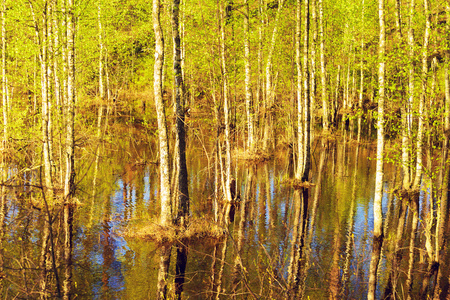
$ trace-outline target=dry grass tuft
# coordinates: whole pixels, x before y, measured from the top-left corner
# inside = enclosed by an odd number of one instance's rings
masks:
[[[189,241],[200,239],[209,239],[218,240],[224,237],[225,233],[224,229],[215,223],[205,218],[201,218],[199,219],[192,219],[185,231],[180,234],[180,239],[183,239]]]
[[[316,185],[312,183],[307,181],[303,182],[302,180],[298,179],[293,179],[292,181],[292,185],[294,188],[295,189],[308,189],[314,186]]]
[[[261,163],[265,161],[269,160],[274,156],[268,152],[261,149],[256,149],[252,151],[246,150],[236,149],[234,152],[234,157],[235,157],[240,160],[244,160],[248,162],[255,163]]]
[[[176,225],[170,226],[163,226],[155,223],[151,223],[143,225],[137,225],[131,226],[121,234],[125,237],[152,241],[158,244],[171,244],[177,241],[181,241],[188,244],[193,241],[201,239],[202,241],[209,240],[216,241],[224,237],[225,233],[224,229],[215,223],[205,218],[198,219],[191,219],[186,229]]]
[[[123,232],[123,236],[131,238],[141,239],[155,242],[159,244],[173,243],[177,237],[177,232],[176,228],[171,226],[169,227],[164,226],[154,223],[147,223],[149,224],[131,226],[125,231]]]

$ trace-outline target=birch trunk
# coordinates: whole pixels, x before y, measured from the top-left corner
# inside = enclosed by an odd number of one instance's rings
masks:
[[[319,18],[319,32],[320,54],[321,80],[321,93],[322,103],[323,125],[323,129],[325,132],[329,131],[329,113],[327,95],[326,79],[325,58],[324,32],[323,17],[323,0],[318,0]]]
[[[5,152],[7,144],[8,138],[8,106],[7,95],[6,60],[6,15],[5,17],[6,11],[6,0],[3,0],[2,5],[1,15],[2,21],[2,27],[1,31],[2,37],[2,102],[3,108],[2,106],[3,114],[3,140],[2,147]]]
[[[311,8],[312,26],[311,24],[311,20],[309,21],[312,32],[312,41],[310,49],[311,54],[310,55],[310,94],[311,112],[313,115],[311,118],[313,122],[314,127],[314,116],[316,109],[316,102],[315,98],[316,94],[316,55],[317,35],[318,37],[317,30],[317,15],[316,6],[317,0],[311,0],[310,4]]]
[[[153,22],[153,27],[155,35],[155,52],[154,75],[154,97],[157,115],[159,143],[160,161],[160,190],[161,212],[161,225],[166,226],[170,225],[172,222],[172,214],[171,199],[169,161],[169,149],[167,129],[164,103],[162,97],[162,81],[164,58],[164,45],[163,34],[160,21],[160,0],[153,0],[153,12],[152,16]]]
[[[304,86],[304,94],[303,103],[304,107],[303,111],[304,127],[304,132],[303,136],[304,140],[304,150],[303,157],[304,157],[301,176],[303,182],[308,181],[309,177],[310,166],[311,162],[310,154],[311,132],[310,124],[311,118],[310,112],[311,108],[310,87],[309,50],[309,33],[310,21],[309,0],[304,0],[305,11],[304,12],[304,30],[303,59],[303,68],[304,76],[303,74]]]
[[[257,65],[257,85],[256,89],[255,110],[256,119],[255,121],[258,132],[258,139],[259,139],[260,111],[261,98],[264,98],[264,93],[262,92],[264,84],[264,80],[262,74],[263,65],[262,61],[263,43],[263,30],[264,22],[262,8],[263,10],[262,0],[259,0],[258,5],[258,42]],[[263,102],[264,104],[264,99]]]
[[[67,6],[67,89],[66,112],[66,134],[67,132],[66,141],[66,169],[64,189],[64,196],[66,200],[70,202],[70,197],[73,193],[75,172],[74,171],[74,140],[75,102],[75,23],[73,0],[68,0]]]
[[[67,106],[66,127],[67,134],[66,141],[66,168],[64,190],[64,198],[65,202],[64,209],[64,234],[65,238],[64,249],[64,259],[66,263],[65,273],[65,277],[63,285],[63,299],[69,299],[71,295],[72,285],[72,259],[73,237],[72,231],[73,229],[73,205],[72,198],[75,186],[74,185],[75,174],[74,165],[74,136],[75,114],[75,26],[74,5],[73,0],[68,0],[67,3],[67,98],[66,102]]]
[[[424,42],[422,48],[422,64],[421,85],[421,89],[422,89],[419,101],[418,124],[417,140],[416,149],[416,172],[414,181],[413,185],[413,189],[419,189],[421,183],[423,164],[423,145],[424,125],[425,113],[424,115],[425,100],[427,89],[428,65],[428,50],[430,30],[431,26],[429,10],[429,5],[428,0],[424,0],[424,12],[426,20],[426,23],[424,35]]]
[[[378,0],[379,20],[379,48],[378,50],[379,60],[378,81],[379,87],[378,114],[377,127],[377,151],[376,174],[376,182],[373,208],[374,212],[374,230],[373,247],[370,265],[369,275],[368,300],[373,300],[375,297],[377,278],[377,272],[381,254],[381,249],[383,241],[382,221],[382,207],[383,185],[383,179],[384,175],[383,170],[384,146],[384,115],[385,81],[385,31],[384,0]]]
[[[280,0],[278,4],[278,8],[276,14],[271,39],[269,51],[265,70],[266,80],[265,85],[266,87],[265,92],[264,107],[265,123],[263,145],[264,150],[268,150],[270,141],[272,138],[272,134],[270,133],[272,124],[272,115],[271,110],[273,106],[274,102],[274,97],[275,93],[274,89],[274,85],[272,81],[273,58],[273,54],[275,50],[276,43],[278,35],[278,27],[279,21],[284,3],[284,0]]]
[[[165,109],[162,97],[163,70],[164,60],[164,45],[163,34],[160,21],[160,0],[153,0],[153,8],[152,15],[153,27],[155,35],[155,51],[154,74],[154,97],[157,115],[160,162],[160,191],[161,213],[161,226],[168,226],[172,224],[172,212],[171,201],[169,149],[167,127],[166,122]],[[158,276],[157,299],[166,299],[168,279],[168,270],[170,262],[170,258],[171,246],[163,246],[161,249],[160,264]]]
[[[364,34],[362,34],[361,42],[360,71],[360,87],[359,91],[358,108],[360,112],[358,116],[358,131],[357,138],[358,144],[361,140],[362,121],[363,105],[364,81]],[[364,26],[364,11],[365,13],[364,6],[364,0],[362,0],[361,22],[361,25]],[[364,32],[364,27],[363,30]]]
[[[450,169],[448,163],[448,152],[450,144],[450,81],[449,76],[450,52],[446,51],[444,64],[445,96],[444,132],[443,136],[444,140],[442,148],[441,163],[441,169],[440,174],[441,182],[439,199],[439,203],[437,207],[435,243],[435,261],[440,265],[442,257],[441,249],[445,249],[446,241],[444,237],[448,220],[448,203],[450,184],[449,186],[450,174]],[[441,266],[439,266],[438,273],[435,284],[433,299],[440,299],[442,274],[444,273]],[[450,31],[450,4],[447,0],[445,7],[446,11],[446,25],[447,35]],[[448,37],[447,39],[447,48],[448,46]]]
[[[225,38],[225,13],[222,5],[218,3],[219,7],[220,21],[220,40],[221,62],[223,81],[223,93],[224,105],[225,139],[226,154],[225,161],[225,185],[224,190],[225,196],[225,200],[229,203],[233,200],[230,189],[231,185],[231,156],[230,133],[230,109],[229,96],[228,75],[226,59]]]
[[[303,173],[304,163],[304,132],[303,125],[304,127],[303,110],[304,107],[302,101],[303,96],[302,93],[302,76],[301,53],[301,0],[296,0],[296,30],[295,34],[296,40],[295,48],[296,54],[297,81],[297,152],[297,159],[296,178],[301,179]]]
[[[250,152],[254,150],[255,143],[254,132],[254,110],[251,91],[251,81],[250,58],[250,49],[249,26],[249,7],[248,0],[244,0],[244,5],[245,9],[244,16],[244,57],[245,79],[245,97],[247,120],[247,129],[248,133],[247,146]]]
[[[411,180],[412,175],[410,158],[411,146],[411,139],[410,141],[412,126],[412,114],[411,112],[414,99],[414,66],[413,62],[414,56],[414,42],[413,19],[415,5],[414,0],[411,0],[409,8],[408,33],[408,57],[409,61],[408,74],[408,97],[406,105],[402,109],[402,157],[403,179],[403,188],[407,190],[411,188]]]
[[[38,21],[36,20],[36,16],[31,2],[29,2],[30,7],[34,23],[36,37],[40,47],[39,59],[41,71],[41,86],[42,108],[41,115],[42,129],[43,165],[44,183],[46,191],[48,194],[48,198],[51,204],[53,201],[53,185],[51,167],[51,154],[49,144],[50,137],[48,132],[49,124],[49,108],[48,79],[48,56],[47,45],[48,41],[47,32],[47,10],[44,8],[43,15],[43,19],[42,23],[43,27],[42,32],[42,37],[39,33]]]
[[[99,57],[99,69],[98,67],[99,75],[99,95],[101,100],[100,105],[101,109],[103,106],[103,102],[105,95],[104,81],[103,77],[104,73],[104,65],[103,67],[104,55],[103,34],[102,24],[101,17],[102,16],[101,11],[101,1],[99,1],[98,6],[98,29]]]

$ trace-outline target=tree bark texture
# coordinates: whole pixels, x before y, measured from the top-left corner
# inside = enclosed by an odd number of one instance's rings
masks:
[[[160,166],[160,190],[161,212],[161,225],[166,226],[170,225],[172,221],[171,192],[170,187],[170,174],[169,149],[165,109],[162,96],[162,85],[164,57],[164,42],[160,19],[160,0],[153,0],[153,10],[152,14],[153,26],[155,37],[155,51],[154,74],[154,97],[157,115],[159,146]]]
[[[374,232],[372,256],[370,264],[369,275],[368,300],[372,300],[375,299],[376,286],[377,282],[377,272],[381,253],[381,249],[383,241],[382,221],[382,210],[383,180],[384,176],[383,169],[384,147],[384,115],[385,81],[385,53],[386,49],[385,42],[385,25],[384,0],[378,0],[379,24],[379,47],[378,51],[379,59],[378,82],[379,95],[378,104],[377,135],[377,151],[375,187],[375,192],[373,205],[374,215]]]

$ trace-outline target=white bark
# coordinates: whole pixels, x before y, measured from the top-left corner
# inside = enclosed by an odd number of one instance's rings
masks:
[[[416,172],[414,181],[413,188],[416,189],[420,188],[423,166],[423,145],[424,125],[425,113],[424,115],[425,100],[427,89],[428,65],[428,51],[430,30],[431,26],[429,10],[429,5],[428,0],[424,0],[424,12],[426,20],[426,23],[424,35],[424,40],[422,48],[422,63],[421,86],[422,89],[419,101],[418,124],[417,140],[416,149]]]
[[[160,21],[160,0],[153,0],[153,12],[152,16],[153,22],[153,27],[155,35],[155,52],[154,75],[154,97],[157,114],[160,160],[160,190],[161,212],[161,224],[168,227],[172,222],[171,192],[170,185],[170,173],[169,168],[170,164],[169,159],[169,149],[167,129],[164,103],[162,97],[162,82],[164,58],[164,45],[163,34]]]
[[[251,91],[251,82],[250,59],[250,51],[249,28],[249,7],[248,0],[244,0],[245,11],[244,14],[244,57],[245,79],[245,99],[246,105],[247,123],[248,139],[247,146],[251,152],[254,148],[255,143],[254,134],[254,110]]]
[[[8,109],[7,92],[6,57],[6,15],[5,17],[6,11],[6,2],[7,1],[3,0],[2,5],[1,15],[2,23],[2,27],[1,32],[2,36],[1,41],[2,39],[2,102],[3,108],[2,106],[3,114],[3,142],[2,146],[3,150],[6,148],[6,144],[8,140]]]
[[[378,109],[377,132],[377,153],[374,204],[373,203],[374,219],[374,240],[373,251],[370,265],[369,276],[369,281],[368,300],[374,300],[377,280],[377,273],[380,257],[381,247],[383,238],[382,225],[382,210],[383,180],[384,176],[383,169],[384,147],[384,115],[385,81],[385,41],[384,0],[378,0],[379,20],[379,25],[380,29],[379,36],[379,63],[378,78],[379,90]]]
[[[323,18],[323,0],[318,0],[319,16],[319,34],[320,50],[321,84],[321,89],[322,107],[323,123],[323,127],[324,131],[329,131],[329,112],[327,96],[326,78],[325,59],[324,31]]]
[[[225,132],[225,143],[226,149],[225,166],[225,170],[226,180],[224,189],[225,195],[225,200],[230,203],[233,200],[231,194],[230,188],[231,184],[231,156],[230,133],[230,118],[229,114],[230,108],[228,90],[228,76],[226,59],[225,38],[225,23],[224,16],[225,18],[225,13],[221,4],[219,4],[220,16],[220,34],[221,36],[220,41],[221,61],[223,81],[224,112]]]

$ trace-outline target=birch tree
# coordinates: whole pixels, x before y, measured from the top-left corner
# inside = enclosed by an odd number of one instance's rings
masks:
[[[329,129],[329,113],[327,95],[326,77],[325,60],[324,30],[323,9],[323,0],[318,0],[319,18],[319,40],[320,46],[319,50],[320,54],[320,64],[321,72],[320,70],[321,82],[321,93],[322,103],[323,129],[326,133]]]
[[[254,129],[254,108],[252,99],[251,86],[251,81],[250,58],[250,43],[249,20],[250,16],[248,0],[244,0],[244,57],[245,79],[245,101],[246,105],[247,125],[248,138],[247,139],[247,146],[249,151],[253,151],[255,146]]]
[[[375,299],[375,295],[377,280],[377,272],[381,254],[381,249],[383,241],[382,221],[382,207],[383,185],[384,172],[383,171],[384,145],[384,115],[385,81],[385,53],[386,49],[385,42],[385,21],[384,0],[378,0],[379,26],[379,34],[378,57],[379,61],[378,76],[378,89],[379,93],[378,104],[377,135],[376,177],[375,182],[375,193],[373,202],[374,220],[374,229],[373,246],[370,264],[369,275],[368,296],[368,300],[372,300]]]
[[[164,60],[164,42],[160,19],[160,0],[153,0],[153,9],[152,13],[153,27],[155,38],[155,44],[154,79],[154,97],[157,115],[159,148],[160,186],[161,220],[160,222],[162,226],[168,226],[172,224],[171,190],[170,181],[170,174],[169,149],[165,109],[162,96],[163,70]],[[170,246],[164,245],[161,249],[160,264],[158,278],[157,299],[165,299],[167,291],[168,271],[170,260]]]
[[[8,103],[7,94],[8,96],[7,87],[6,62],[6,0],[3,0],[2,3],[1,15],[2,25],[1,31],[2,39],[1,37],[2,47],[2,102],[3,108],[2,106],[3,116],[3,140],[2,147],[4,151],[6,148],[6,144],[8,140]]]
[[[66,133],[67,131],[65,155],[66,163],[64,191],[64,230],[65,234],[64,243],[64,259],[66,263],[65,274],[65,278],[63,288],[63,299],[70,299],[72,285],[72,259],[73,237],[72,231],[73,229],[73,202],[72,198],[74,193],[75,185],[74,151],[75,149],[74,129],[75,123],[75,26],[76,28],[74,10],[75,8],[73,0],[67,0],[67,78],[66,121]]]

